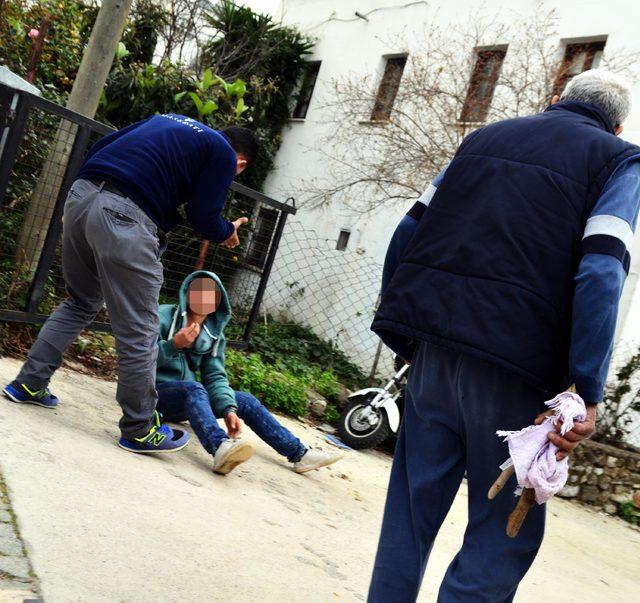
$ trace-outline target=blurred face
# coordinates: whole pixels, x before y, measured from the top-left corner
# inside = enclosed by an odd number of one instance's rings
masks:
[[[199,315],[207,315],[216,311],[220,298],[220,293],[214,280],[210,278],[196,278],[190,283],[188,291],[188,306],[190,311]]]

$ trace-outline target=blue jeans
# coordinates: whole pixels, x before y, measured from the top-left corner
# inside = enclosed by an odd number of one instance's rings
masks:
[[[158,400],[157,409],[167,421],[176,422],[188,420],[198,438],[207,452],[214,454],[221,443],[228,438],[227,433],[219,426],[212,408],[207,391],[199,382],[189,381],[157,383]],[[253,396],[247,392],[236,391],[235,396],[238,407],[237,414],[258,436],[280,454],[287,457],[290,462],[298,462],[307,449],[298,438],[280,424],[266,408]]]
[[[421,343],[415,354],[409,374],[404,415],[395,452],[379,544],[369,594],[369,603],[403,603],[416,601],[430,552],[439,529],[452,503],[466,468],[468,483],[468,522],[462,546],[448,568],[439,591],[438,603],[500,603],[512,601],[519,583],[533,561],[543,538],[545,507],[537,504],[529,512],[518,536],[512,539],[505,534],[507,518],[515,505],[515,478],[510,479],[503,491],[492,501],[487,500],[487,491],[500,472],[499,465],[508,458],[508,447],[495,433],[498,429],[515,430],[528,426],[544,408],[542,393],[528,386],[519,378],[491,364],[468,356]]]

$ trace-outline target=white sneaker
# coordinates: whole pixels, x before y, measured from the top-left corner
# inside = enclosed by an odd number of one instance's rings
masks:
[[[226,439],[218,448],[215,453],[214,458],[213,472],[220,474],[227,474],[233,470],[236,466],[250,459],[253,454],[253,447],[250,443],[244,442],[238,439]]]
[[[297,473],[303,473],[326,466],[333,464],[344,457],[344,453],[338,452],[326,452],[319,448],[309,448],[299,461],[293,464],[293,470]]]

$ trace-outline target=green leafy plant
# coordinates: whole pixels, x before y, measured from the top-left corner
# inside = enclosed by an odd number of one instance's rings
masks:
[[[0,56],[3,64],[22,77],[26,76],[27,69],[33,52],[34,40],[27,35],[31,29],[38,31],[44,18],[49,24],[39,63],[36,67],[34,84],[41,89],[45,97],[55,101],[64,100],[71,88],[80,63],[81,56],[97,12],[93,3],[80,0],[13,0],[9,2],[4,2],[0,11]]]
[[[335,400],[340,392],[341,386],[334,373],[331,371],[314,366],[306,374],[305,378],[311,387],[325,398],[329,400]]]
[[[314,45],[314,41],[297,30],[274,22],[270,16],[254,12],[248,7],[237,4],[230,0],[224,0],[214,3],[205,15],[208,25],[218,33],[201,48],[200,68],[210,68],[223,79],[234,82],[238,78],[248,83],[243,102],[238,101],[235,106],[236,117],[244,119],[261,137],[261,152],[256,164],[240,176],[240,182],[259,190],[272,167],[275,154],[280,145],[282,128],[289,120],[299,84],[307,64],[306,60]]]
[[[640,519],[640,515],[637,509],[632,501],[626,501],[619,504],[618,511],[618,515],[624,520],[634,525],[639,525]]]
[[[328,404],[323,418],[326,422],[331,423],[336,423],[340,416],[340,412],[337,407],[333,404]]]
[[[234,388],[250,392],[271,408],[297,416],[307,414],[308,390],[313,390],[330,400],[334,399],[340,390],[340,384],[333,373],[317,367],[296,363],[286,366],[282,363],[269,364],[257,353],[244,353],[229,349],[226,354],[226,366],[230,382]],[[339,415],[336,406],[329,402],[324,420],[335,421]]]
[[[128,52],[127,56],[123,58],[126,63],[152,63],[160,32],[171,21],[172,16],[169,10],[165,9],[164,3],[160,3],[155,0],[135,0],[130,13],[130,17],[127,23],[123,34],[122,41],[125,45]]]
[[[117,46],[115,55],[116,59],[120,60],[130,55],[131,54],[127,49],[124,43],[123,42],[119,42]]]
[[[315,367],[321,371],[333,373],[338,381],[351,388],[359,388],[368,378],[357,365],[350,361],[348,357],[332,342],[321,339],[308,327],[293,323],[282,323],[268,319],[266,324],[262,323],[256,325],[253,331],[249,349],[254,352],[258,352],[265,361],[291,371],[296,374],[302,373],[310,367]]]
[[[229,349],[226,354],[226,367],[232,387],[251,393],[261,400],[267,406],[294,415],[305,415],[307,407],[306,386],[304,381],[289,373],[279,371],[275,368],[264,363],[257,354],[245,354]]]
[[[207,100],[203,98],[216,81],[210,69],[206,69],[203,73],[202,78],[196,81],[195,84],[196,91],[192,92],[188,92],[189,97],[191,98],[198,112],[200,118],[206,117],[218,109],[218,104],[212,100]]]

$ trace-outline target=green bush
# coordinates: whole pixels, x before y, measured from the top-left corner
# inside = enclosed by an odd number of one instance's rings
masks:
[[[633,501],[626,501],[619,504],[618,515],[624,520],[634,525],[639,525],[640,517],[639,513],[634,504]]]
[[[367,378],[360,368],[356,365],[333,343],[320,338],[309,328],[302,325],[271,322],[255,325],[249,345],[249,351],[258,352],[265,362],[278,366],[282,370],[287,370],[297,375],[303,375],[314,368],[328,374],[332,374],[337,382],[345,384],[349,388],[360,388]],[[322,377],[317,376],[321,387],[328,387],[331,391],[336,390],[334,386],[329,385],[330,379],[325,383]],[[227,335],[231,338],[239,334],[234,332]],[[337,396],[336,392],[325,397]],[[320,394],[324,393],[314,387]]]
[[[231,386],[235,389],[249,392],[258,398],[268,407],[298,416],[306,414],[307,406],[306,385],[304,381],[289,373],[280,372],[275,368],[264,363],[257,354],[245,354],[229,349],[226,354],[226,367]]]
[[[227,368],[233,373],[236,384],[242,382],[244,388],[258,397],[267,389],[262,383],[271,370],[288,378],[290,382],[302,388],[294,395],[296,411],[292,414],[305,414],[307,401],[303,391],[311,389],[327,399],[329,403],[323,419],[328,422],[335,422],[339,419],[338,398],[343,384],[351,388],[360,388],[366,380],[366,375],[340,350],[332,343],[321,339],[307,327],[301,325],[269,322],[256,325],[249,344],[249,360],[242,360],[243,354],[229,350],[235,362],[227,362]],[[231,324],[226,329],[227,338],[232,339],[241,336],[240,326]],[[284,404],[264,403],[291,413],[291,403],[288,399]]]
[[[246,116],[247,120],[260,135],[261,143],[261,152],[255,165],[240,176],[239,181],[246,185],[259,190],[273,166],[274,158],[282,140],[281,133],[283,127],[289,120],[297,92],[298,84],[304,73],[307,64],[306,59],[312,50],[314,42],[294,28],[286,27],[274,22],[270,16],[258,13],[231,0],[223,0],[212,5],[205,17],[209,26],[219,33],[202,47],[201,68],[211,66],[217,74],[226,79],[241,78],[248,82],[247,103],[251,107]]]
[[[33,51],[34,41],[26,35],[32,29],[39,29],[43,18],[47,19],[50,24],[42,54],[36,69],[34,84],[42,90],[45,97],[58,101],[68,94],[75,78],[85,44],[87,40],[97,13],[95,7],[80,0],[14,0],[4,3],[0,12],[0,54],[1,62],[13,71],[25,77]]]
[[[314,367],[307,367],[301,371],[294,373],[281,365],[272,365],[267,363],[256,353],[245,354],[229,348],[226,353],[226,368],[232,388],[249,392],[261,400],[266,406],[297,416],[305,415],[307,411],[307,390],[312,389],[330,400],[334,399],[340,390],[340,384],[333,373]],[[339,414],[334,405],[328,404],[325,419],[329,421],[337,420]]]
[[[342,387],[333,372],[314,367],[309,374],[310,380],[309,382],[312,388],[324,397],[330,400],[335,400],[340,392]]]
[[[259,189],[272,167],[284,124],[288,121],[299,81],[302,77],[313,42],[294,29],[274,23],[271,18],[226,0],[209,6],[205,17],[217,33],[200,49],[199,62],[194,66],[165,61],[160,65],[153,65],[152,60],[159,32],[178,15],[153,0],[135,0],[105,90],[97,116],[118,128],[157,113],[173,112],[186,114],[217,128],[233,123],[250,126],[259,136],[263,148],[255,165],[238,179],[246,185]],[[35,42],[26,34],[32,29],[39,29],[42,18],[49,19],[50,25],[34,82],[48,99],[64,104],[74,82],[83,52],[98,12],[97,3],[92,0],[16,0],[3,4],[0,10],[0,60],[18,75],[25,77]],[[207,69],[233,84],[240,78],[247,90],[241,102],[234,98],[233,107],[227,107],[228,91],[221,95],[222,86],[208,91],[193,88],[206,77]],[[207,102],[218,104],[219,110],[213,111]]]

